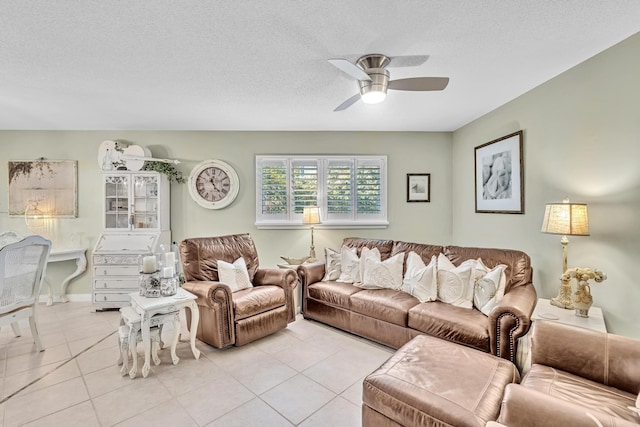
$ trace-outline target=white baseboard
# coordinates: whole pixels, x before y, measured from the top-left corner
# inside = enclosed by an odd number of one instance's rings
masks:
[[[71,302],[91,302],[92,298],[91,294],[67,294],[66,297]],[[41,294],[39,298],[39,303],[46,303],[48,300],[48,294]],[[60,295],[53,295],[53,303],[61,303]]]

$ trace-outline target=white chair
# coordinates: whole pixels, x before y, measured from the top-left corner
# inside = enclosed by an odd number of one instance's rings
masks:
[[[28,318],[33,339],[38,351],[43,351],[37,328],[37,305],[44,278],[47,261],[51,246],[51,242],[39,236],[30,236],[19,241],[8,243],[0,248],[0,327],[10,323],[16,337],[21,336],[18,321]]]

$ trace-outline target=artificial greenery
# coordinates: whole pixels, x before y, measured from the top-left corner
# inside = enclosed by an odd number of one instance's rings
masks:
[[[143,170],[150,171],[155,171],[163,174],[167,176],[170,182],[174,182],[183,184],[186,183],[186,179],[181,172],[177,170],[173,164],[169,163],[160,162],[154,161],[145,161],[144,165]]]

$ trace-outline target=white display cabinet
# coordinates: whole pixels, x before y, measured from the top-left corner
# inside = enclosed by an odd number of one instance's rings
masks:
[[[129,304],[128,294],[138,289],[138,258],[142,255],[159,252],[161,243],[168,251],[171,243],[170,220],[170,183],[165,176],[157,172],[139,172],[120,171],[103,174],[104,214],[104,231],[93,250],[92,261],[93,285],[92,302],[100,308],[118,308]]]

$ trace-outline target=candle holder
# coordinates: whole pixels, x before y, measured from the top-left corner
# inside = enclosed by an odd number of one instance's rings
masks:
[[[160,290],[161,296],[171,296],[177,293],[179,282],[178,277],[179,276],[175,275],[169,278],[163,277],[160,280]]]
[[[146,297],[157,298],[162,296],[161,285],[162,279],[159,271],[156,271],[152,273],[146,273],[140,272],[139,277],[139,292],[140,296]]]

